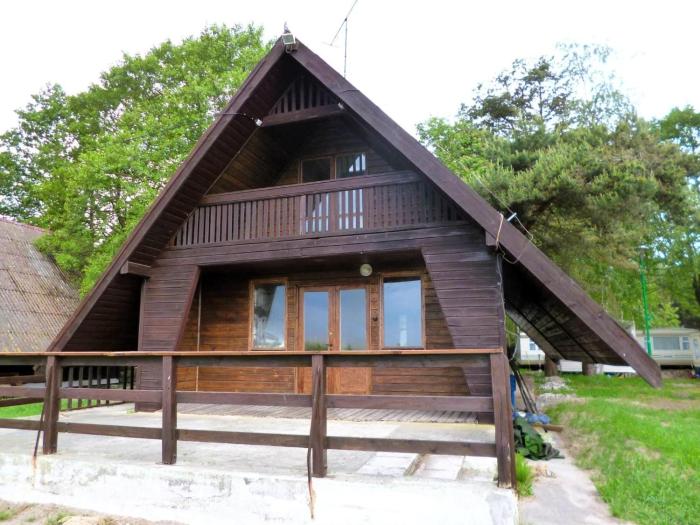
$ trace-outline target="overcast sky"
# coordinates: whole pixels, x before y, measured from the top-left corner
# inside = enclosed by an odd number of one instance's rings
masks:
[[[463,0],[395,1],[359,0],[350,18],[348,79],[412,134],[416,124],[432,115],[451,117],[479,82],[487,81],[518,57],[533,57],[552,52],[557,42],[608,44],[616,53],[611,65],[643,117],[662,117],[672,107],[690,104],[700,109],[700,80],[698,26],[700,3],[694,0],[623,1],[619,0],[555,1],[496,1],[467,2]],[[98,79],[98,74],[119,61],[122,53],[142,53],[166,39],[177,41],[213,23],[263,25],[268,38],[278,37],[286,20],[292,32],[341,72],[343,64],[342,37],[334,48],[327,45],[336,32],[353,0],[246,0],[177,0],[63,1],[18,0],[1,4],[0,16],[0,133],[16,124],[14,110],[25,105],[31,95],[48,82],[61,84],[70,93],[79,92]]]

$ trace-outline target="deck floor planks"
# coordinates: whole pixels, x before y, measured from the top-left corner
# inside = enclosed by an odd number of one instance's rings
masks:
[[[328,419],[363,422],[389,421],[404,422],[459,423],[475,423],[476,419],[473,413],[449,411],[429,411],[407,410],[348,409],[328,408]],[[311,417],[311,409],[306,407],[285,407],[197,404],[178,404],[178,413],[185,414],[208,415],[244,416],[276,418],[307,419]]]

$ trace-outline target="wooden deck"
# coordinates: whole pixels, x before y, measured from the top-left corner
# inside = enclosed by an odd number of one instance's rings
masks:
[[[372,409],[351,409],[329,408],[327,412],[327,419],[332,420],[363,422],[390,421],[395,422],[422,422],[445,423],[477,423],[474,413],[436,410],[430,411],[408,410]],[[198,404],[183,404],[178,406],[178,413],[202,415],[249,416],[270,418],[311,419],[311,407],[261,406],[233,405]]]

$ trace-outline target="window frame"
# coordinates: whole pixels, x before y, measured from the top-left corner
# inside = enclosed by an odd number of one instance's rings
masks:
[[[379,285],[379,295],[380,299],[379,312],[380,317],[379,322],[379,328],[380,348],[383,350],[421,350],[426,349],[426,342],[427,338],[425,322],[425,274],[412,271],[406,271],[404,272],[389,272],[380,274]],[[420,306],[421,316],[421,346],[408,346],[404,347],[398,346],[389,346],[385,344],[385,307],[384,286],[386,278],[390,280],[395,278],[402,279],[408,279],[412,278],[420,282],[420,296],[421,302]]]
[[[311,184],[317,182],[323,182],[327,180],[335,180],[335,157],[332,155],[320,155],[314,156],[304,157],[299,159],[298,173],[298,177],[299,183],[307,184]],[[316,181],[304,182],[303,177],[303,166],[304,162],[319,160],[323,160],[324,159],[329,159],[329,178]]]
[[[274,352],[285,351],[289,348],[288,333],[289,311],[289,292],[288,279],[285,277],[280,277],[276,278],[271,278],[251,279],[249,282],[249,314],[248,347],[248,351],[269,351]],[[279,348],[274,348],[258,347],[254,346],[255,299],[255,288],[259,285],[265,284],[274,284],[284,286],[285,291],[284,300],[284,345]]]
[[[345,350],[341,349],[340,304],[340,292],[344,290],[355,290],[362,289],[365,293],[365,321],[367,344],[367,348],[360,351],[371,351],[372,345],[372,330],[370,305],[371,301],[370,288],[368,283],[352,283],[328,284],[318,283],[297,285],[298,303],[296,335],[295,343],[300,351],[309,352],[315,352],[311,350],[305,350],[304,301],[304,291],[329,292],[329,316],[328,320],[329,340],[330,352],[354,352],[359,350]]]
[[[333,180],[339,180],[337,176],[337,164],[340,157],[354,156],[363,155],[365,168],[364,173],[360,174],[353,175],[348,177],[343,177],[343,179],[356,177],[361,176],[365,176],[369,174],[367,166],[367,152],[363,150],[359,151],[351,151],[338,153],[334,155],[333,166]]]
[[[324,181],[303,182],[303,163],[306,161],[310,161],[324,159],[330,159],[330,178],[326,180],[337,180],[337,161],[339,157],[364,154],[365,158],[365,173],[361,175],[355,175],[359,177],[370,175],[367,163],[368,155],[366,150],[355,150],[343,151],[331,154],[319,155],[315,155],[299,158],[297,169],[297,179],[299,184],[312,184],[315,182],[322,182]],[[352,177],[344,177],[347,178],[354,178]]]

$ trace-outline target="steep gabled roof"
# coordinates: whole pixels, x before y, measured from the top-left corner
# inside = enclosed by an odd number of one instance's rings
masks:
[[[372,133],[378,136],[418,171],[422,173],[481,226],[492,241],[497,239],[500,247],[515,264],[504,264],[505,306],[509,313],[551,356],[614,364],[627,363],[652,385],[659,386],[661,381],[658,367],[633,338],[570,278],[480,196],[443,165],[439,160],[392,120],[349,82],[300,42],[295,52],[285,53],[282,43],[278,42],[254,70],[223,112],[210,127],[172,178],[97,284],[53,343],[51,349],[59,350],[72,346],[78,349],[88,343],[91,310],[108,307],[110,293],[121,293],[138,285],[137,280],[120,274],[119,270],[126,261],[150,264],[182,222],[222,171],[227,160],[240,151],[255,132],[256,126],[250,116],[266,115],[300,69],[309,74],[341,102],[346,112]],[[128,347],[129,341],[117,342],[114,348]],[[72,343],[77,338],[86,341],[83,345]]]
[[[64,324],[78,301],[77,291],[71,286],[66,277],[56,265],[36,248],[34,241],[46,232],[42,229],[0,218],[0,352],[42,352]]]

